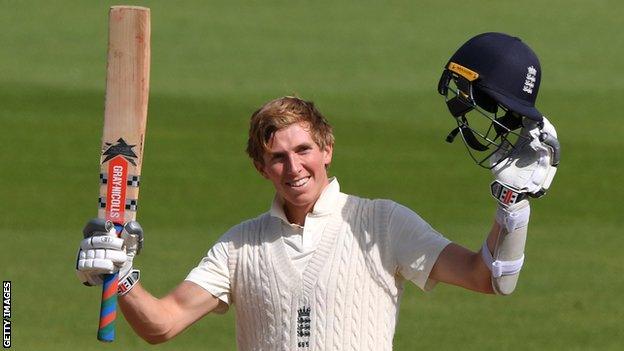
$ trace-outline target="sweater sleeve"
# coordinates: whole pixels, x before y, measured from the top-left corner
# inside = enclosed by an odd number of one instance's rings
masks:
[[[389,215],[389,220],[388,225],[389,235],[392,239],[392,245],[396,260],[397,270],[400,275],[416,284],[417,286],[426,291],[431,290],[437,283],[434,279],[429,279],[429,275],[440,253],[451,242],[436,231],[416,213],[404,206],[395,203]]]

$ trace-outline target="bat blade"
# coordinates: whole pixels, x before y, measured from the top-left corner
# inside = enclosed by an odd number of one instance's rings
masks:
[[[136,219],[136,211],[138,207],[138,196],[146,126],[149,89],[150,51],[150,10],[144,7],[130,6],[113,6],[109,13],[109,32],[104,123],[100,163],[100,184],[98,217],[114,222],[118,236],[125,223]],[[115,337],[115,324],[117,305],[117,292],[118,274],[105,275],[104,281],[97,339],[106,342],[112,342]]]

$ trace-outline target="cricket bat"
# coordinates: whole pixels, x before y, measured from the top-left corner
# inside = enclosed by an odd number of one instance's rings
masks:
[[[115,6],[110,8],[104,124],[101,150],[99,204],[98,217],[113,222],[118,236],[121,232],[125,223],[136,219],[137,206],[146,127],[149,87],[150,53],[150,12],[148,8],[132,6]],[[117,305],[118,273],[105,276],[103,286],[99,325],[97,337],[99,341],[112,342],[115,337],[115,324]]]

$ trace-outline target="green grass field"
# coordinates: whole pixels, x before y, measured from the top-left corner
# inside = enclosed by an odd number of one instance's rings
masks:
[[[488,195],[489,173],[473,165],[459,143],[448,145],[443,140],[454,124],[435,88],[444,63],[467,38],[484,31],[501,31],[520,36],[538,53],[544,71],[538,106],[557,126],[563,150],[561,165],[548,197],[534,202],[525,267],[516,293],[510,297],[483,296],[445,285],[426,294],[411,285],[404,295],[395,341],[396,350],[617,350],[624,344],[621,264],[623,259],[622,172],[623,127],[620,118],[619,93],[624,93],[621,59],[624,54],[624,38],[619,32],[624,6],[620,1],[466,1],[462,2],[356,1],[186,1],[182,2],[149,1],[137,3],[152,8],[152,67],[150,103],[139,216],[146,233],[145,251],[134,263],[142,270],[144,287],[161,297],[181,281],[213,243],[228,227],[268,209],[273,193],[271,186],[255,173],[244,152],[249,114],[264,101],[290,93],[314,100],[334,125],[337,141],[331,173],[339,178],[343,191],[367,197],[391,198],[412,208],[450,239],[477,250],[490,226],[496,203]],[[133,333],[122,317],[118,319],[118,338],[112,346],[95,341],[100,288],[83,288],[74,275],[73,266],[83,224],[96,215],[100,143],[104,101],[108,8],[113,2],[67,1],[5,1],[0,16],[0,140],[0,277],[13,282],[13,349],[20,350],[112,349],[129,350],[235,350],[234,314],[208,316],[168,344],[150,347]]]

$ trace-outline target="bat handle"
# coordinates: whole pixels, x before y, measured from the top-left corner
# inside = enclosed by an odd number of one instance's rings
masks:
[[[97,339],[103,342],[112,342],[115,338],[115,325],[117,305],[118,274],[117,272],[113,274],[108,274],[104,276],[99,322],[99,325]]]

